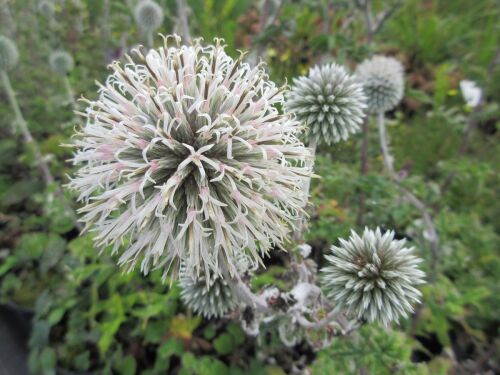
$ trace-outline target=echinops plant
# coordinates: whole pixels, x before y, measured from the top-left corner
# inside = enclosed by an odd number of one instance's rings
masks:
[[[403,97],[404,89],[403,67],[399,61],[391,57],[381,56],[375,56],[362,62],[356,69],[356,74],[357,78],[362,85],[367,99],[368,112],[374,114],[381,112],[382,113],[392,110],[397,106]]]
[[[342,309],[360,319],[365,319],[370,322],[379,321],[386,325],[402,316],[405,317],[413,311],[412,303],[420,302],[421,292],[414,287],[424,283],[424,273],[417,266],[423,261],[414,255],[414,248],[405,246],[406,240],[394,240],[394,231],[387,231],[383,234],[379,227],[374,231],[366,228],[361,236],[352,231],[348,240],[340,239],[340,246],[332,246],[330,255],[325,256],[329,265],[322,269],[324,287],[327,291],[327,295],[335,305],[337,309]]]
[[[312,67],[307,76],[303,76],[293,80],[293,85],[285,104],[286,111],[293,113],[300,122],[308,126],[307,138],[315,143],[325,143],[329,145],[347,139],[350,135],[359,131],[363,119],[366,99],[360,84],[347,72],[345,68],[335,63]]]
[[[215,45],[202,46],[200,39],[187,46],[181,46],[179,37],[165,38],[165,46],[144,55],[138,50],[136,60],[130,59],[124,68],[118,61],[112,64],[113,72],[99,90],[99,99],[89,102],[85,114],[88,123],[79,130],[73,145],[76,150],[73,161],[79,167],[69,186],[79,192],[79,200],[86,204],[80,211],[87,230],[94,232],[97,246],[101,248],[112,246],[113,254],[125,248],[118,262],[130,270],[139,262],[145,274],[153,267],[162,267],[166,273],[173,266],[175,272],[182,260],[192,276],[201,272],[219,274],[224,266],[232,274],[236,273],[235,261],[242,252],[248,253],[251,263],[256,264],[273,248],[282,246],[305,204],[306,197],[300,188],[311,172],[304,164],[310,153],[298,139],[302,126],[288,115],[279,113],[278,106],[283,103],[283,90],[269,80],[262,66],[252,68],[239,58],[235,60],[225,53],[222,41],[216,40]]]
[[[243,53],[236,60],[226,54],[222,39],[205,46],[200,39],[183,46],[179,36],[164,37],[164,46],[144,52],[135,49],[136,59],[128,58],[124,67],[118,61],[111,64],[112,72],[103,85],[99,85],[99,96],[85,109],[86,124],[79,129],[72,146],[75,150],[73,161],[78,168],[69,185],[84,205],[80,210],[85,229],[93,233],[96,246],[119,254],[118,263],[130,271],[139,264],[144,274],[157,267],[172,281],[178,279],[183,302],[196,313],[208,318],[228,316],[239,319],[245,332],[259,337],[263,325],[274,324],[284,345],[292,345],[304,339],[317,349],[326,346],[335,334],[344,335],[356,328],[360,319],[386,324],[408,314],[419,300],[420,292],[413,286],[423,282],[424,273],[417,268],[419,261],[403,241],[394,241],[394,233],[366,230],[361,239],[354,233],[326,258],[330,265],[323,270],[325,295],[317,284],[317,265],[308,258],[312,248],[301,238],[316,142],[335,143],[357,130],[363,118],[366,98],[359,82],[342,67],[334,64],[313,68],[308,76],[295,81],[290,94],[270,81],[262,64],[253,67],[243,61]],[[291,291],[284,291],[270,284],[255,294],[250,287],[248,269],[256,270],[272,249],[287,249],[292,245],[296,248],[291,267]],[[310,145],[307,149],[299,139],[308,126]],[[291,230],[295,242],[290,244]]]

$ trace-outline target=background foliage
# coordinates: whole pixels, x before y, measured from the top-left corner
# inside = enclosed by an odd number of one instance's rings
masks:
[[[319,151],[315,169],[321,178],[313,182],[313,209],[307,241],[313,246],[313,257],[320,266],[323,254],[352,228],[360,230],[362,226],[392,228],[415,244],[432,279],[423,289],[424,301],[412,318],[389,330],[370,324],[349,337],[336,338],[331,346],[315,354],[303,342],[284,350],[273,331],[256,339],[246,337],[238,325],[229,320],[209,321],[195,316],[180,303],[178,286],[162,285],[158,273],[146,278],[138,273],[122,274],[109,254],[94,251],[90,235],[80,236],[55,187],[45,185],[36,167],[36,160],[19,135],[10,133],[13,117],[4,92],[0,91],[0,301],[34,309],[29,364],[35,374],[54,374],[57,367],[75,373],[122,374],[285,374],[299,367],[315,374],[401,374],[492,373],[498,370],[500,291],[498,172],[500,157],[498,135],[500,8],[495,0],[405,0],[369,45],[362,13],[353,9],[352,2],[321,0],[285,1],[268,28],[260,29],[261,3],[248,0],[189,0],[191,33],[208,41],[215,37],[224,38],[233,57],[238,49],[258,49],[266,60],[271,78],[279,84],[305,73],[313,64],[334,59],[352,68],[372,51],[400,58],[406,69],[406,90],[404,102],[388,116],[392,151],[396,158],[396,168],[407,175],[404,183],[431,207],[441,240],[436,270],[430,269],[430,252],[421,236],[422,226],[417,210],[404,201],[390,179],[384,174],[375,128],[369,124],[369,173],[359,173],[361,135]],[[63,79],[51,71],[47,60],[51,50],[64,49],[74,55],[75,67],[68,76],[75,95],[96,98],[95,80],[103,82],[107,74],[106,65],[114,58],[123,58],[124,49],[144,41],[128,7],[135,1],[110,1],[109,19],[105,19],[103,0],[54,0],[54,20],[48,19],[38,12],[36,0],[8,1],[15,28],[1,22],[2,33],[9,35],[17,42],[22,60],[9,74],[26,120],[60,185],[68,180],[70,151],[59,146],[68,141],[78,121],[65,92]],[[271,283],[287,288],[287,262],[278,254],[269,261],[269,268],[252,282],[255,289]],[[484,90],[484,104],[474,113],[464,104],[458,85],[461,79],[474,79]],[[167,15],[159,32],[172,33],[176,22],[176,1],[158,0]],[[472,118],[476,124],[465,152],[460,152],[465,128]],[[382,10],[392,1],[373,1],[374,12]],[[359,195],[365,195],[365,208],[360,215]]]

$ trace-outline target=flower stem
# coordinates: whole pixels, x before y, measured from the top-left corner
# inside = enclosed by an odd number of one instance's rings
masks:
[[[184,44],[189,44],[191,41],[191,37],[189,28],[188,17],[188,7],[185,0],[176,0],[177,9],[178,23],[178,28]]]
[[[74,107],[75,103],[74,95],[73,92],[69,78],[65,75],[64,74],[63,80],[66,92],[67,92],[68,99],[73,107]]]
[[[303,190],[306,198],[306,203],[304,208],[304,212],[299,215],[298,221],[297,228],[294,232],[292,237],[295,242],[299,243],[303,242],[305,232],[307,228],[307,216],[305,210],[307,209],[307,205],[309,201],[310,193],[310,187],[312,176],[306,179]],[[310,158],[306,162],[306,166],[308,170],[312,170],[314,166],[315,162],[315,157],[317,146],[317,142],[315,139],[311,139],[309,145],[310,153],[311,151]]]
[[[152,30],[148,30],[147,32],[146,30],[146,38],[147,38],[146,42],[148,49],[154,48],[153,47],[154,43],[153,38],[153,32]]]
[[[434,280],[435,277],[438,258],[439,246],[439,238],[434,221],[427,207],[418,197],[405,187],[402,184],[401,178],[398,175],[394,168],[393,158],[389,151],[388,138],[386,131],[384,113],[380,111],[377,115],[377,125],[379,132],[379,137],[382,154],[383,154],[384,166],[391,179],[411,204],[420,211],[427,233],[427,239],[430,245],[432,258],[431,265],[431,280]]]

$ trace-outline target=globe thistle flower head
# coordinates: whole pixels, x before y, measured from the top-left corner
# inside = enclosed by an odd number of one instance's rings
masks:
[[[181,288],[181,298],[185,304],[196,313],[207,318],[220,318],[237,307],[238,302],[227,283],[221,276],[209,271],[208,278],[203,270],[197,275],[193,274],[186,267],[184,262],[181,263],[179,274],[179,284]],[[242,254],[237,257],[235,266],[239,275],[243,274],[248,270],[249,264],[246,255]]]
[[[13,68],[17,63],[19,59],[19,53],[16,44],[9,38],[0,34],[0,71],[7,71]]]
[[[60,75],[65,75],[69,73],[73,69],[74,65],[74,61],[72,57],[68,52],[64,51],[55,51],[51,53],[49,59],[49,63],[52,70],[56,73]]]
[[[418,303],[421,293],[413,286],[424,283],[425,273],[418,268],[421,259],[413,255],[413,248],[405,247],[405,240],[394,240],[394,231],[388,231],[382,234],[379,228],[373,231],[366,228],[360,238],[353,230],[347,241],[340,239],[340,247],[332,246],[332,255],[326,256],[329,266],[322,269],[324,286],[327,291],[327,296],[336,304],[338,309],[346,309],[348,313],[355,315],[370,322],[379,321],[386,325],[393,321],[397,321],[400,316],[407,317],[408,313],[413,311],[411,303]]]
[[[134,17],[138,26],[144,30],[154,30],[158,29],[161,25],[163,21],[164,16],[163,11],[160,5],[153,1],[149,0],[145,0],[138,3],[134,11]]]
[[[356,74],[363,87],[363,89],[367,98],[368,110],[371,113],[387,112],[395,108],[402,99],[404,91],[404,79],[403,75],[404,69],[400,62],[394,58],[382,56],[375,56],[372,58],[364,61],[357,67]]]
[[[316,142],[324,142],[329,145],[347,139],[349,135],[358,132],[364,116],[365,98],[361,85],[341,66],[334,63],[321,66],[316,66],[310,70],[308,76],[304,76],[294,79],[291,91],[287,98],[285,105],[286,110],[295,114],[298,120],[308,126],[308,138]]]
[[[181,46],[179,36],[165,39],[165,46],[144,55],[137,49],[137,60],[130,59],[124,67],[117,62],[111,64],[113,72],[100,88],[98,100],[89,102],[85,115],[87,122],[76,137],[73,146],[76,150],[73,162],[81,167],[68,185],[80,193],[78,199],[86,204],[80,211],[87,230],[94,231],[96,244],[102,248],[113,245],[113,253],[124,247],[118,263],[132,269],[139,261],[145,274],[153,267],[162,267],[166,273],[172,265],[176,272],[181,259],[194,274],[211,272],[219,275],[222,260],[233,275],[236,271],[235,260],[241,252],[248,252],[253,266],[259,263],[272,247],[281,246],[303,209],[307,198],[301,188],[311,172],[305,161],[310,159],[310,152],[297,138],[302,128],[290,116],[279,114],[278,107],[283,101],[283,91],[269,80],[262,66],[252,68],[240,58],[235,60],[226,54],[220,39],[214,45],[202,46],[200,39],[187,46]],[[174,46],[167,45],[173,38]]]

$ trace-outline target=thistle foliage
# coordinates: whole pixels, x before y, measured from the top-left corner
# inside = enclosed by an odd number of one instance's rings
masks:
[[[134,11],[134,17],[137,24],[141,29],[146,30],[152,31],[158,29],[161,25],[163,21],[164,16],[163,11],[160,5],[153,1],[149,0],[145,0],[138,3]]]
[[[405,247],[405,240],[394,240],[394,231],[388,231],[383,234],[379,228],[373,231],[366,228],[360,238],[353,230],[348,241],[341,239],[339,247],[331,246],[332,254],[325,257],[330,265],[322,269],[324,286],[327,291],[327,295],[336,305],[340,309],[346,309],[348,313],[371,322],[379,321],[386,325],[393,320],[397,321],[400,316],[407,317],[408,313],[413,311],[411,303],[418,303],[421,293],[414,286],[424,283],[423,279],[425,275],[417,266],[422,260],[412,254],[414,249]]]
[[[19,53],[16,44],[9,38],[0,34],[0,71],[7,71],[13,68],[17,63],[19,59]]]
[[[358,132],[364,116],[365,98],[361,86],[342,66],[335,64],[329,64],[321,66],[315,66],[309,72],[308,76],[303,76],[293,80],[293,86],[285,104],[286,110],[294,113],[299,121],[309,126],[308,138],[316,142],[324,142],[329,145],[347,139],[349,135]]]
[[[372,58],[364,61],[357,67],[356,74],[359,80],[363,84],[363,89],[367,98],[368,110],[371,113],[387,112],[395,108],[402,99],[404,91],[404,86],[403,67],[400,62],[393,58],[382,56],[375,56]]]
[[[168,37],[163,48],[149,51],[145,57],[139,50],[137,61],[131,60],[123,67],[117,62],[112,64],[113,72],[99,91],[99,99],[90,102],[85,114],[87,122],[76,137],[74,163],[80,167],[69,186],[80,192],[78,199],[86,204],[80,211],[87,229],[94,231],[96,244],[102,248],[112,245],[115,253],[125,244],[119,263],[131,270],[139,260],[145,274],[154,266],[163,267],[165,271],[182,260],[190,271],[220,274],[220,261],[225,262],[231,273],[236,272],[235,260],[244,251],[248,251],[252,265],[258,264],[270,248],[281,245],[300,214],[307,198],[301,189],[311,170],[304,165],[310,151],[296,138],[302,127],[288,116],[280,114],[277,108],[283,101],[282,90],[269,80],[261,65],[253,68],[242,62],[242,55],[236,61],[226,54],[220,40],[214,45],[202,46],[198,40],[189,46],[180,46],[180,38],[174,36],[175,46],[168,46]]]
[[[68,52],[64,51],[55,51],[51,53],[49,59],[49,63],[52,70],[56,73],[60,75],[65,75],[73,69],[74,65],[74,61],[72,57]]]

